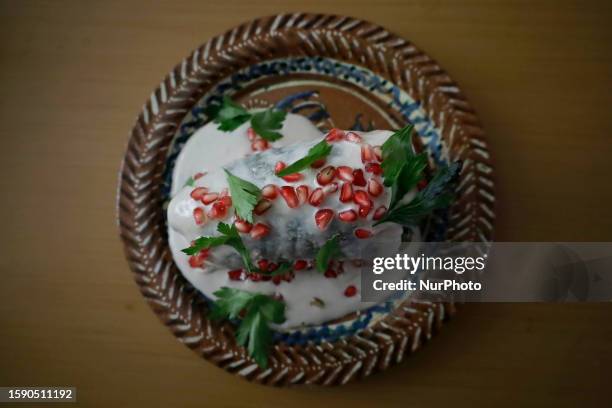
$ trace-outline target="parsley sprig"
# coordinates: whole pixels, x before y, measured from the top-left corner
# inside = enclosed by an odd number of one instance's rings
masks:
[[[226,287],[222,288],[213,293],[217,298],[213,305],[210,316],[213,320],[220,320],[225,318],[234,319],[243,316],[237,330],[236,337],[238,343],[247,348],[249,354],[261,368],[267,368],[269,350],[272,344],[272,332],[269,326],[270,322],[279,324],[285,321],[285,304],[266,295]]]
[[[275,174],[280,177],[281,177],[296,173],[303,170],[315,162],[327,156],[332,151],[332,146],[323,140],[310,148],[306,156],[298,160],[277,173]]]
[[[206,112],[207,115],[214,118],[214,122],[219,124],[218,129],[224,131],[232,131],[236,129],[244,123],[250,120],[252,129],[262,138],[269,141],[275,141],[283,137],[279,132],[286,116],[286,112],[272,108],[252,114],[241,106],[231,100],[228,96],[224,96],[221,104],[212,104],[207,107]]]
[[[232,204],[234,207],[238,216],[242,219],[252,223],[253,221],[253,209],[257,204],[261,196],[260,188],[248,181],[240,178],[225,170],[232,199]]]
[[[325,272],[329,266],[329,262],[334,258],[342,257],[342,252],[340,246],[340,234],[336,234],[325,242],[325,243],[318,251],[315,258],[315,262],[318,272]]]

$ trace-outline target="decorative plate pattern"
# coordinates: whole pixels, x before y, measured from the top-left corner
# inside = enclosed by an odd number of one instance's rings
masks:
[[[452,160],[463,160],[463,169],[457,189],[458,199],[447,213],[435,218],[428,237],[458,241],[488,241],[492,239],[494,219],[494,192],[489,151],[476,115],[456,85],[437,63],[408,42],[373,24],[346,17],[298,13],[253,20],[205,43],[177,66],[151,95],[134,125],[121,170],[118,198],[119,225],[127,257],[141,291],[154,310],[180,341],[216,365],[251,380],[272,385],[307,384],[341,384],[370,374],[400,361],[432,335],[454,311],[452,300],[442,299],[437,303],[418,303],[402,300],[377,306],[364,313],[315,329],[276,334],[268,370],[261,370],[235,342],[232,323],[213,323],[206,318],[207,302],[182,276],[174,264],[167,243],[164,204],[168,197],[174,160],[191,134],[209,120],[202,107],[226,94],[249,106],[275,105],[279,108],[305,115],[321,128],[396,128],[407,122],[415,124],[421,145],[428,151],[432,166]]]

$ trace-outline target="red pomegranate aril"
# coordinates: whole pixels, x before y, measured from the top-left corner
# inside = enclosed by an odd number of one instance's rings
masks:
[[[249,127],[247,130],[247,136],[249,141],[254,141],[258,136],[257,134],[252,127]]]
[[[382,207],[377,208],[374,213],[372,218],[374,219],[372,220],[379,220],[384,216],[387,211],[387,208],[384,206],[380,206]]]
[[[352,201],[353,197],[353,190],[352,185],[353,184],[346,182],[342,184],[339,200],[344,203],[346,203]]]
[[[256,215],[261,215],[265,213],[272,205],[272,202],[266,199],[261,199],[254,208],[253,211]]]
[[[293,267],[294,270],[301,270],[305,269],[308,265],[307,261],[303,260],[296,260]]]
[[[376,159],[372,148],[371,145],[367,144],[363,144],[361,147],[361,159],[363,163],[368,163]]]
[[[325,271],[324,276],[327,278],[337,278],[338,274],[334,269],[330,267]]]
[[[258,261],[258,268],[262,271],[267,272],[268,270],[269,265],[269,261],[266,259],[262,259]]]
[[[213,203],[213,204],[210,211],[208,213],[209,218],[218,219],[224,218],[227,214],[227,208],[224,203],[220,201],[217,201]]]
[[[253,227],[250,233],[250,236],[254,239],[260,239],[268,235],[270,231],[270,227],[267,225],[263,223],[258,223],[253,226]]]
[[[332,128],[326,136],[325,139],[328,142],[334,142],[343,140],[345,135],[344,131],[341,130],[336,128]]]
[[[242,233],[248,233],[250,232],[252,228],[252,224],[244,220],[240,219],[236,219],[234,222],[234,226],[235,225],[237,230]]]
[[[354,285],[350,285],[345,289],[344,294],[347,297],[352,297],[356,295],[357,293],[357,289]]]
[[[354,193],[353,201],[357,204],[361,206],[366,206],[371,205],[371,202],[366,192],[362,190],[359,190]]]
[[[293,280],[294,276],[295,275],[291,272],[289,272],[282,275],[282,279],[287,282],[291,282]]]
[[[222,203],[227,207],[231,207],[232,205],[232,201],[231,196],[230,196],[227,195],[222,197],[218,200]]]
[[[280,275],[276,275],[272,277],[272,281],[275,285],[279,285],[282,281],[282,276]]]
[[[208,205],[214,202],[218,199],[219,195],[216,193],[205,193],[201,198],[201,202],[206,205]]]
[[[196,225],[203,225],[206,220],[206,215],[201,207],[198,207],[193,210],[193,214]]]
[[[338,216],[339,219],[344,222],[352,222],[356,220],[357,218],[357,213],[353,210],[347,210],[339,213]]]
[[[204,194],[208,193],[208,189],[204,187],[196,187],[190,194],[191,198],[192,198],[195,200],[200,200]]]
[[[360,239],[364,239],[368,238],[372,236],[372,232],[371,231],[366,229],[359,228],[354,231],[355,236]]]
[[[285,162],[279,161],[275,164],[274,172],[275,170],[275,174],[278,173],[283,170],[286,166]]]
[[[362,218],[366,218],[368,215],[372,207],[372,203],[370,201],[369,205],[365,206],[360,206],[359,209],[359,216]]]
[[[368,190],[369,194],[375,197],[379,196],[383,191],[383,186],[381,183],[374,179],[370,179],[368,182]]]
[[[363,140],[362,139],[357,133],[353,132],[348,132],[345,137],[346,140],[353,143],[362,143]]]
[[[317,226],[320,230],[325,230],[334,217],[334,211],[330,209],[320,209],[322,210],[318,210],[315,214],[315,222]]]
[[[351,167],[345,166],[339,166],[337,169],[337,174],[339,178],[345,181],[352,182],[354,178],[353,174],[353,170]]]
[[[324,158],[322,158],[317,160],[310,165],[311,168],[315,168],[316,169],[320,168],[324,166],[326,162],[326,159]]]
[[[323,186],[328,184],[332,182],[334,179],[336,175],[336,169],[332,166],[328,166],[319,171],[316,177],[318,183]]]
[[[364,187],[365,187],[367,183],[362,169],[357,169],[353,171],[353,184],[357,186]]]
[[[207,173],[204,172],[198,172],[194,174],[192,178],[195,180],[196,180],[202,177]]]
[[[276,199],[278,195],[278,191],[277,186],[272,184],[268,184],[262,188],[261,193],[264,198],[272,200]]]
[[[382,162],[382,147],[379,145],[372,147],[373,151],[373,152],[376,158],[379,162]]]
[[[201,267],[204,263],[206,257],[203,257],[199,255],[201,254],[197,254],[189,257],[189,260],[188,260],[190,267],[194,268]]]
[[[234,270],[228,271],[228,276],[230,280],[239,281],[243,280],[244,276],[243,273],[243,269],[236,269]]]
[[[290,186],[284,186],[280,188],[280,193],[283,198],[287,204],[289,208],[295,208],[299,206],[299,200],[297,196],[296,192],[294,188]]]
[[[263,275],[259,273],[249,273],[248,278],[251,280],[255,282],[260,281],[263,279]]]
[[[268,142],[264,139],[258,138],[251,143],[251,149],[254,151],[263,151],[268,150],[269,146]]]
[[[301,180],[305,177],[300,173],[294,173],[284,176],[280,177],[284,180],[288,182],[296,182]]]
[[[428,184],[427,180],[423,179],[417,183],[417,187],[418,191],[420,191],[424,189],[427,185]]]
[[[378,163],[367,163],[365,167],[366,172],[372,173],[376,175],[381,175],[383,171],[381,165]]]
[[[270,262],[268,267],[268,271],[271,272],[272,272],[278,269],[278,264],[274,263],[275,262]]]
[[[323,187],[323,190],[324,194],[329,195],[327,194],[332,194],[338,191],[338,184],[334,182],[331,183]]]
[[[308,199],[310,193],[309,188],[307,185],[301,185],[296,188],[296,194],[298,198],[300,205],[305,203],[309,200]]]
[[[310,205],[317,207],[317,206],[321,205],[325,197],[325,195],[322,188],[316,188],[310,195],[309,200],[308,200]]]

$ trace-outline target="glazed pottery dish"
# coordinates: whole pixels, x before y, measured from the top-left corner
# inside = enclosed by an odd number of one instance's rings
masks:
[[[374,302],[361,301],[361,275],[375,257],[417,252],[419,243],[435,241],[491,241],[493,233],[495,199],[490,155],[478,118],[456,84],[438,64],[411,43],[371,23],[340,16],[313,14],[285,14],[252,20],[204,43],[171,71],[149,97],[132,130],[121,171],[118,196],[119,226],[129,264],[144,297],[178,340],[218,367],[252,381],[277,386],[305,384],[340,385],[397,364],[436,333],[456,310],[452,299],[416,300],[408,293],[381,296]]]

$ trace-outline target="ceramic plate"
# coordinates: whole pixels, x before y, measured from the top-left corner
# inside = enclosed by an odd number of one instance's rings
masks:
[[[457,160],[464,161],[457,189],[457,199],[451,208],[429,219],[424,233],[428,240],[488,241],[492,239],[494,219],[494,195],[490,155],[477,116],[456,84],[437,63],[409,42],[376,25],[348,17],[314,14],[287,14],[252,20],[208,41],[181,62],[160,84],[147,101],[133,128],[121,170],[118,198],[119,226],[129,263],[142,293],[153,309],[179,340],[203,357],[224,369],[248,379],[270,385],[313,384],[334,385],[363,377],[397,363],[431,337],[454,312],[454,304],[446,298],[436,303],[418,303],[403,299],[387,302],[323,325],[276,333],[268,370],[261,370],[234,341],[234,328],[231,323],[213,323],[207,319],[207,300],[184,279],[173,262],[167,241],[165,209],[172,187],[172,171],[177,157],[185,143],[195,131],[210,120],[205,113],[205,106],[227,95],[247,107],[271,106],[305,116],[321,129],[396,129],[408,123],[414,124],[420,146],[428,153],[431,167]]]

